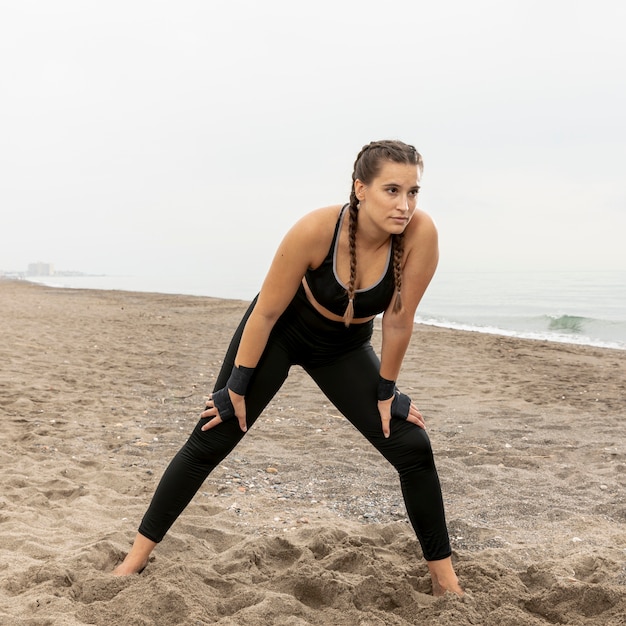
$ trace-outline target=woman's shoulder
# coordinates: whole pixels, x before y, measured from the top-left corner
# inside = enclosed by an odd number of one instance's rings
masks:
[[[417,208],[405,232],[407,243],[423,244],[425,242],[431,241],[436,242],[438,237],[437,228],[433,219],[429,214]]]
[[[333,205],[314,210],[301,217],[291,228],[284,238],[279,248],[279,254],[286,254],[294,258],[305,258],[308,267],[314,267],[320,264],[327,253],[333,237],[335,225],[341,209],[341,205]]]
[[[306,214],[299,219],[293,227],[292,231],[303,237],[316,239],[323,238],[328,235],[331,239],[341,210],[341,205],[333,205],[316,209]]]

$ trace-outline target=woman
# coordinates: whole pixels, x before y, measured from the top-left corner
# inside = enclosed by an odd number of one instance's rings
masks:
[[[433,581],[433,594],[463,593],[453,570],[440,486],[423,417],[409,398],[394,386],[412,333],[415,311],[435,271],[438,259],[437,232],[431,219],[416,207],[423,162],[415,148],[398,141],[379,141],[364,146],[355,162],[349,205],[322,208],[303,217],[287,234],[279,247],[260,292],[248,310],[232,340],[214,389],[193,433],[166,470],[140,526],[132,549],[114,573],[122,576],[142,570],[150,554],[213,469],[228,455],[279,389],[293,364],[302,366],[334,404],[397,469],[409,518],[420,542]],[[379,361],[370,343],[375,315],[383,312],[381,357]]]

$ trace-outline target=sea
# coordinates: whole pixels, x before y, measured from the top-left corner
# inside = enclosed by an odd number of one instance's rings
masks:
[[[626,350],[626,271],[583,272],[553,271],[506,272],[502,271],[438,271],[420,305],[415,319],[417,323],[469,331],[532,339],[536,340],[588,345]],[[253,298],[259,286],[235,281],[219,284],[200,275],[184,276],[68,276],[28,277],[30,281],[56,287],[119,290],[180,294],[249,300]]]

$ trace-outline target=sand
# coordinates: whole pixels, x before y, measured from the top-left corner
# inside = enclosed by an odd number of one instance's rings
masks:
[[[126,552],[163,469],[193,427],[210,390],[227,343],[247,303],[208,298],[122,292],[54,289],[17,281],[0,281],[0,464],[0,625],[290,625],[376,626],[435,625],[536,626],[548,624],[614,626],[626,623],[626,351],[524,340],[417,325],[399,383],[425,413],[443,488],[457,571],[468,595],[432,598],[425,562],[409,525],[394,472],[326,400],[298,368],[239,447],[207,481],[157,550],[143,574],[119,579],[109,574]]]

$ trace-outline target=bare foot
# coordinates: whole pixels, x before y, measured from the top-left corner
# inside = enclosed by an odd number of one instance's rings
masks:
[[[126,576],[141,572],[147,565],[151,552],[157,544],[138,533],[130,550],[123,562],[114,569],[111,575],[118,576]]]
[[[433,596],[440,597],[444,595],[449,592],[453,593],[459,596],[464,596],[465,593],[457,581],[459,580],[448,581],[442,585],[440,581],[435,581],[433,578],[432,584]]]
[[[140,561],[137,562],[130,557],[130,553],[119,566],[117,566],[112,572],[112,576],[126,576],[134,574],[138,574],[142,572],[145,568],[147,564],[148,560]]]
[[[462,597],[465,593],[461,587],[453,568],[451,558],[447,558],[439,561],[429,561],[428,565],[432,581],[433,596],[437,597],[444,596],[448,591]]]

